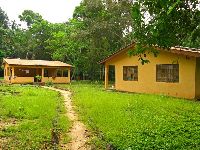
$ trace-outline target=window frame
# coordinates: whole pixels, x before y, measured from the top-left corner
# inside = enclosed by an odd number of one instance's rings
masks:
[[[138,66],[123,66],[123,81],[138,81]],[[131,78],[129,79],[128,80],[129,76],[128,77],[126,72],[125,74],[125,68],[127,73],[128,68],[129,70],[130,68],[129,72],[131,69],[132,67],[134,70],[134,72],[129,74],[131,74],[131,76],[134,75],[132,74],[136,74],[136,77],[133,76],[133,77],[129,77]],[[126,73],[126,77],[125,75]],[[136,72],[137,73],[135,73],[135,72]]]
[[[56,72],[56,77],[63,77],[63,70],[61,69],[57,69]],[[60,75],[59,76],[59,74],[60,74]]]
[[[49,77],[49,72],[48,68],[44,68],[44,72],[43,76],[45,77]]]
[[[16,67],[14,68],[15,76],[20,77],[33,77],[33,75],[34,69],[25,67]]]
[[[180,75],[179,70],[179,64],[156,64],[156,82],[172,83],[179,83],[180,79],[179,80]]]
[[[63,69],[63,77],[69,77],[68,76],[69,70],[67,69]],[[67,76],[65,76],[65,75],[66,75]]]

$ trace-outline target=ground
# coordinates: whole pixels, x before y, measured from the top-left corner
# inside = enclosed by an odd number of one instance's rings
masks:
[[[28,85],[24,86],[20,85],[5,85],[1,84],[0,89],[0,141],[1,149],[8,149],[14,147],[21,150],[25,146],[29,149],[51,149],[52,146],[67,145],[67,147],[60,147],[64,149],[67,148],[75,150],[81,147],[84,149],[90,149],[84,146],[85,142],[90,143],[90,148],[97,149],[126,149],[130,150],[135,149],[199,149],[200,145],[200,102],[183,99],[168,97],[161,95],[125,93],[114,91],[108,91],[103,88],[103,85],[96,82],[91,83],[79,82],[72,82],[72,84],[55,85],[55,87],[63,89],[60,94],[54,91]],[[90,137],[89,142],[85,133],[90,133]],[[72,92],[65,91],[63,94],[63,90],[69,90]],[[56,144],[58,139],[60,144]],[[67,109],[64,109],[64,104]],[[78,147],[73,147],[75,145]]]
[[[78,112],[79,116],[91,131],[95,135],[91,141],[94,144],[100,149],[104,149],[105,147],[109,147],[119,149],[199,149],[200,145],[200,102],[163,96],[164,95],[159,95],[127,93],[108,91],[104,90],[102,85],[95,83],[90,84],[86,83],[78,83],[80,82],[69,85],[56,85],[73,91],[73,102],[77,107],[76,111]]]
[[[1,84],[0,87],[0,149],[22,149],[25,147],[28,149],[50,149],[54,147],[58,147],[59,136],[66,137],[59,141],[60,143],[68,142],[69,138],[66,133],[69,129],[70,125],[69,121],[65,115],[64,103],[63,98],[58,92],[51,91],[40,87],[36,87],[28,85],[7,85]]]

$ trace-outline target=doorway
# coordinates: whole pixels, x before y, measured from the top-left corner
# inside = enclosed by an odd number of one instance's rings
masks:
[[[34,82],[41,82],[42,80],[42,69],[40,68],[36,68],[38,69],[34,69]]]
[[[115,79],[116,81],[115,76],[115,66],[113,65],[109,65],[108,79],[108,84],[109,88],[114,89],[115,89]]]

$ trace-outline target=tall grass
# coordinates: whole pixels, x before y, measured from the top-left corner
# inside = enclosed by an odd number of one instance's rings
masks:
[[[69,122],[64,115],[65,111],[63,103],[63,98],[59,94],[59,93],[38,87],[28,86],[21,86],[17,85],[11,86],[2,85],[0,88],[0,120],[5,122],[11,119],[17,119],[17,124],[13,126],[10,126],[0,131],[0,138],[6,138],[7,140],[3,147],[6,149],[13,149],[11,148],[20,149],[42,149],[49,148],[56,145],[52,145],[52,130],[58,129],[62,133],[66,132],[69,127]]]
[[[104,90],[101,85],[97,84],[73,83],[71,86],[67,85],[59,85],[60,87],[69,88],[74,92],[73,97],[73,101],[77,108],[77,112],[80,114],[81,118],[87,125],[98,137],[93,141],[99,149],[103,149],[108,146],[118,149],[159,149],[200,149],[200,103],[193,101],[175,98],[163,96],[146,94],[135,94],[107,91]]]

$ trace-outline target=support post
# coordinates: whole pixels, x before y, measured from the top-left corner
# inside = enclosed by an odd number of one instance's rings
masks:
[[[71,70],[70,66],[68,69],[68,73],[69,83],[71,81],[70,72],[70,68]]]
[[[44,76],[44,68],[42,68],[42,72],[41,77],[42,75],[41,82],[43,82]]]
[[[4,81],[6,81],[7,77],[7,69],[4,64]]]
[[[15,75],[15,71],[13,66],[12,69],[11,80],[10,80],[12,84],[12,80],[14,80]]]
[[[12,67],[12,75],[13,79],[15,75],[14,68],[15,67]]]
[[[107,65],[105,65],[105,89],[109,88],[108,87],[108,80],[109,66]]]

